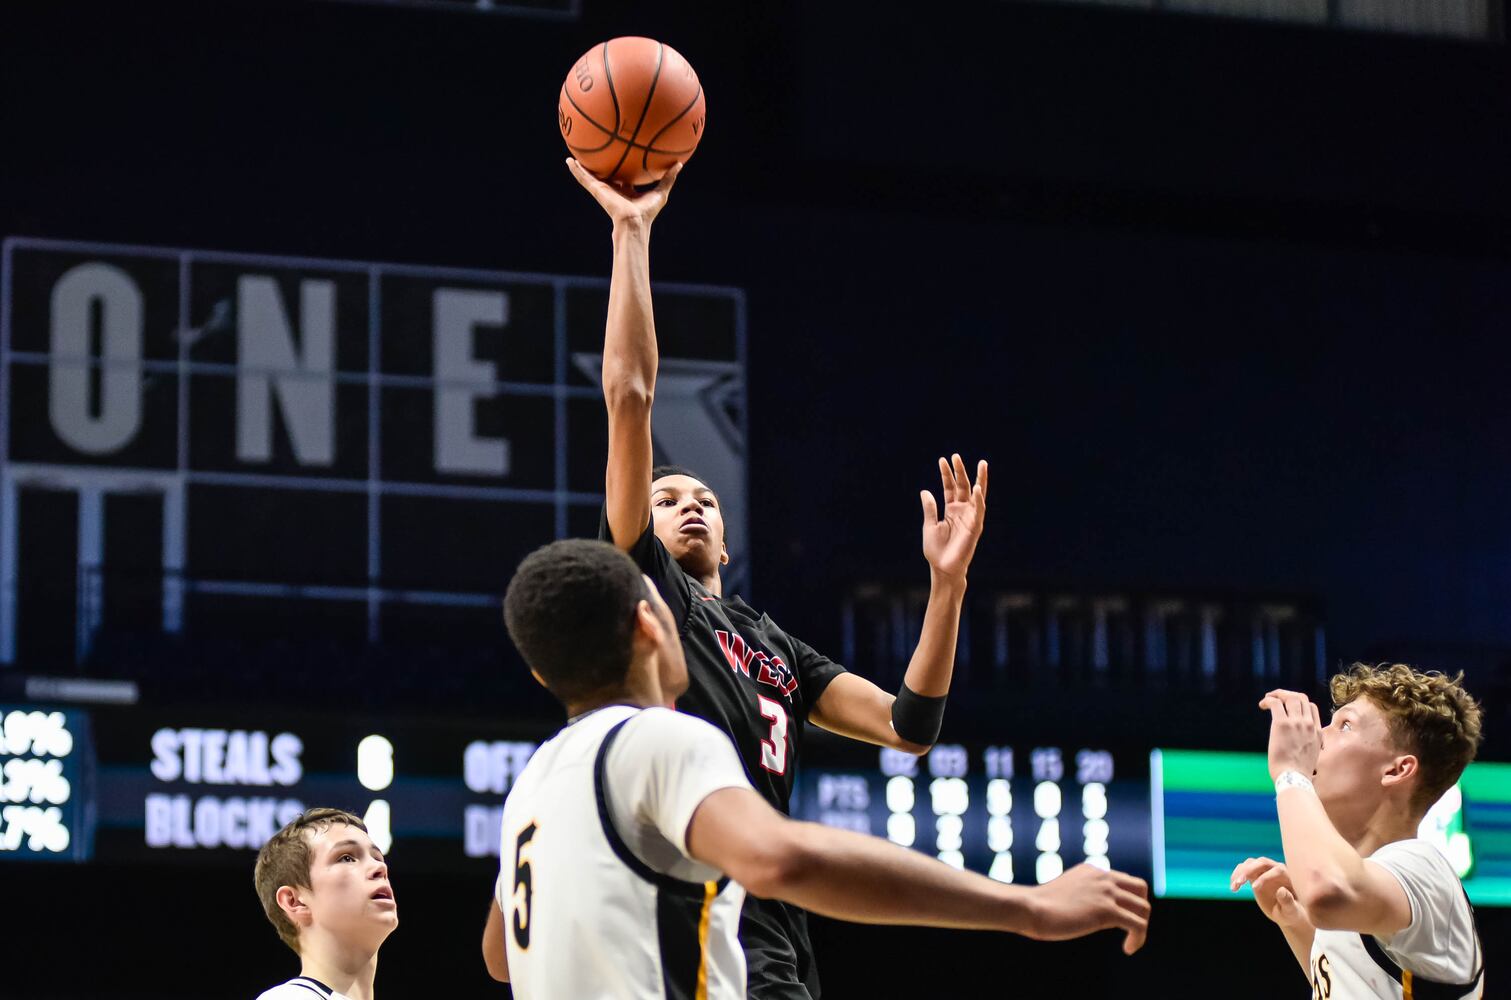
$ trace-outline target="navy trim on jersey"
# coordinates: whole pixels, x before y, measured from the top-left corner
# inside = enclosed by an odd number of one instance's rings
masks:
[[[301,976],[289,981],[286,985],[296,985],[304,988],[327,1000],[331,997],[334,992],[332,988],[311,977]]]
[[[699,927],[706,900],[701,894],[697,899],[677,893],[658,893],[656,903],[657,932],[661,958],[663,986],[666,1000],[695,1000],[698,976],[704,965],[705,957],[699,937]]]
[[[1479,965],[1471,980],[1462,984],[1447,983],[1431,980],[1413,973],[1410,994],[1415,1000],[1459,1000],[1479,986],[1484,971],[1483,958],[1483,948],[1480,942],[1472,905],[1461,883],[1460,887],[1470,911],[1476,947],[1480,955]],[[1360,934],[1361,941],[1366,952],[1382,970],[1398,983],[1403,982],[1403,969],[1388,956],[1373,935]]]
[[[614,725],[604,737],[596,756],[594,766],[594,785],[598,813],[604,834],[615,855],[637,875],[646,881],[676,895],[696,898],[700,907],[704,898],[704,883],[685,881],[656,871],[635,855],[613,825],[606,792],[606,761],[609,750],[622,729],[635,715]],[[722,892],[729,881],[728,876],[722,876],[717,883],[718,892]],[[693,937],[696,942],[696,924]]]

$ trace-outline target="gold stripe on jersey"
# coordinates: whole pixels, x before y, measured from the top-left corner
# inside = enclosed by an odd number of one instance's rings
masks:
[[[695,995],[695,1000],[707,1000],[708,991],[707,972],[707,962],[708,954],[707,947],[712,905],[718,894],[719,889],[717,881],[704,882],[704,900],[700,916],[698,930],[698,941],[700,953]]]
[[[1411,971],[1402,968],[1401,981],[1404,1000],[1413,1000],[1413,975]]]

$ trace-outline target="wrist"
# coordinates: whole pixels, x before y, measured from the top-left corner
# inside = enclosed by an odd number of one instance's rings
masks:
[[[1315,788],[1310,778],[1296,769],[1286,768],[1276,775],[1274,781],[1277,796],[1282,792],[1290,788],[1303,789],[1315,795]]]
[[[633,239],[648,240],[651,227],[650,221],[639,215],[613,219],[612,236],[616,243],[623,239]]]
[[[963,572],[958,575],[943,573],[931,565],[930,572],[931,596],[962,599],[967,589],[967,576]]]

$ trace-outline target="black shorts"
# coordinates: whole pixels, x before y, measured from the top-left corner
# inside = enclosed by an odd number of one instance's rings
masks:
[[[821,993],[805,912],[784,902],[747,896],[742,910],[740,936],[747,962],[747,991],[749,1000],[819,1000]]]

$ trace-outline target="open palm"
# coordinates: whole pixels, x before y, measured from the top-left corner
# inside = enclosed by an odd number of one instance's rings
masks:
[[[951,460],[939,459],[945,509],[941,518],[934,495],[928,491],[921,491],[920,497],[923,509],[923,554],[935,573],[949,577],[963,579],[967,572],[984,527],[988,486],[988,464],[984,459],[978,463],[976,484],[972,485],[961,456],[955,453]]]

